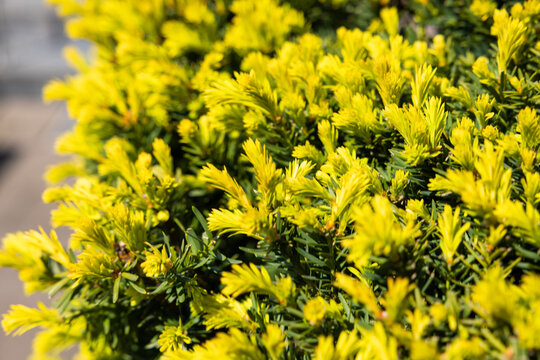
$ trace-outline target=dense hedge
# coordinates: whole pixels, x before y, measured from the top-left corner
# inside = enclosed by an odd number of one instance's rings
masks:
[[[86,56],[69,47],[64,53],[78,75],[50,83],[44,90],[45,100],[65,100],[76,125],[57,141],[57,151],[73,155],[72,161],[52,167],[45,175],[52,185],[42,197],[59,205],[52,213],[52,226],[70,228],[69,248],[64,248],[54,232],[34,231],[6,235],[0,255],[0,265],[17,268],[28,292],[45,291],[53,298],[51,307],[14,305],[1,323],[6,331],[18,334],[38,325],[42,330],[34,341],[35,359],[55,358],[65,349],[80,343],[79,359],[385,359],[515,359],[540,358],[540,162],[536,155],[540,144],[540,73],[540,0],[517,3],[476,0],[417,1],[316,0],[50,0],[66,18],[68,35],[92,41],[92,54]]]

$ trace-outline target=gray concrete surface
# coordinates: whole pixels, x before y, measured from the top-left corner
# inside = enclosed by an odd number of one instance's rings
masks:
[[[55,77],[61,77],[70,71],[61,56],[61,50],[68,42],[63,35],[62,24],[56,18],[53,10],[46,7],[41,0],[0,0],[0,239],[7,233],[37,228],[41,226],[46,230],[50,229],[49,222],[49,213],[53,206],[42,204],[41,194],[47,185],[41,178],[47,166],[58,162],[60,158],[54,154],[54,140],[71,126],[71,121],[67,117],[64,104],[57,103],[46,105],[41,102],[41,89],[46,82]],[[22,284],[13,270],[0,268],[0,314],[6,313],[11,304],[23,304],[34,307],[38,301],[49,301],[44,295],[25,296]],[[30,355],[33,332],[17,337],[7,336],[0,329],[0,360],[24,360]]]
[[[0,231],[2,238],[5,233],[36,229],[40,226],[49,231],[49,212],[54,206],[41,203],[41,194],[45,187],[42,175],[47,165],[55,163],[58,159],[53,150],[54,139],[66,128],[69,123],[61,104],[55,104],[48,106],[41,104],[39,98],[17,96],[0,99],[0,144],[11,151],[13,155],[4,162],[0,174]],[[45,296],[34,295],[26,297],[15,270],[1,268],[0,273],[1,284],[0,289],[0,314],[7,312],[11,304],[21,303],[30,306],[35,306],[38,301],[49,302]],[[0,360],[26,359],[30,352],[31,342],[34,332],[17,337],[7,336],[1,332],[0,337]]]

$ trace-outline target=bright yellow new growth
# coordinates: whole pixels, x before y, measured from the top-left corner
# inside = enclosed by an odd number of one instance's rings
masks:
[[[419,226],[412,221],[408,221],[405,225],[401,224],[396,217],[392,205],[388,199],[382,196],[376,195],[371,202],[357,209],[354,215],[356,235],[353,238],[344,240],[342,245],[350,250],[348,257],[349,261],[354,261],[357,266],[365,266],[368,262],[370,255],[386,255],[395,251],[400,247],[410,243],[422,233],[418,230]]]
[[[444,130],[446,123],[447,115],[444,104],[439,97],[430,97],[426,104],[421,98],[427,95],[420,89],[423,85],[419,84],[415,97],[420,104],[420,100],[425,103],[422,110],[419,106],[407,106],[400,108],[395,104],[386,105],[383,115],[405,140],[404,150],[402,153],[408,163],[413,166],[418,164],[428,158],[437,156],[440,152],[439,142]]]
[[[472,13],[483,21],[486,21],[497,7],[497,5],[494,1],[490,0],[473,0],[473,1],[469,8]]]
[[[414,341],[422,341],[422,336],[429,325],[431,321],[430,316],[423,313],[421,309],[415,308],[414,311],[407,310],[407,318],[411,326],[411,331]]]
[[[327,153],[330,154],[334,153],[335,149],[336,149],[338,137],[338,133],[335,127],[328,121],[324,120],[318,124],[318,134],[321,141]]]
[[[372,134],[383,129],[378,119],[377,114],[372,99],[366,95],[357,93],[353,95],[352,91],[342,86],[336,88],[336,97],[340,105],[340,111],[332,115],[332,122],[335,127],[344,132],[357,136],[366,141],[370,141]]]
[[[414,107],[420,108],[423,106],[424,102],[427,97],[431,83],[436,73],[436,69],[432,68],[431,65],[425,63],[419,68],[418,68],[415,74],[414,79],[411,84],[412,90],[412,99]]]
[[[276,166],[272,159],[268,154],[264,146],[258,140],[248,139],[243,145],[245,156],[253,166],[258,184],[258,190],[262,192],[264,205],[269,205],[272,200],[272,195],[275,191],[275,187],[281,178],[282,173],[282,169],[276,169]]]
[[[380,15],[387,33],[391,37],[396,36],[399,32],[399,20],[397,8],[393,7],[387,8],[386,7],[381,10]]]
[[[476,312],[483,316],[492,319],[497,319],[507,321],[511,321],[514,316],[519,293],[516,286],[506,282],[504,279],[505,275],[503,271],[500,267],[496,266],[488,270],[481,281],[474,286],[472,293],[472,299]]]
[[[540,202],[540,173],[536,172],[525,172],[525,178],[520,181],[523,187],[523,198],[530,204],[534,205]]]
[[[424,115],[426,123],[429,140],[429,144],[431,149],[435,149],[439,144],[440,139],[444,131],[444,128],[446,124],[447,114],[444,108],[444,104],[440,98],[435,97],[431,97],[428,101],[424,108]]]
[[[409,284],[409,280],[406,278],[398,278],[394,279],[390,277],[388,279],[388,289],[385,295],[380,300],[381,303],[385,308],[388,318],[392,321],[400,321],[401,316],[408,305],[407,297],[414,287],[414,284]]]
[[[339,272],[336,276],[336,280],[334,286],[338,287],[344,290],[354,298],[357,301],[365,305],[366,307],[372,314],[377,315],[379,311],[379,307],[376,296],[370,286],[364,281],[359,281],[352,278]]]
[[[303,310],[304,314],[304,318],[312,325],[320,325],[324,318],[327,311],[328,303],[321,297],[319,296],[308,300],[308,301],[304,306]]]
[[[534,150],[540,143],[540,118],[537,114],[536,110],[529,107],[526,107],[519,112],[517,116],[518,124],[516,129],[521,135],[521,140],[523,144],[529,148]]]
[[[159,346],[160,344],[160,351],[163,352],[171,351],[175,351],[181,348],[183,344],[191,344],[191,337],[187,336],[186,332],[183,328],[181,319],[178,326],[165,326],[164,329],[160,335],[158,341]]]
[[[491,142],[485,141],[483,149],[475,148],[475,157],[474,166],[479,175],[477,178],[474,173],[470,171],[449,170],[445,176],[438,175],[430,181],[429,190],[446,191],[451,191],[460,195],[462,200],[465,204],[470,212],[475,215],[491,215],[497,205],[508,199],[510,195],[512,169],[505,169],[504,162],[504,149],[501,147],[495,148]]]
[[[333,299],[328,302],[321,296],[317,296],[308,300],[303,309],[304,314],[304,318],[312,325],[317,326],[321,324],[326,315],[332,316],[333,315],[340,315],[342,307],[336,303]]]
[[[390,188],[392,197],[390,198],[394,201],[400,200],[399,197],[402,194],[409,183],[409,172],[399,169],[395,173],[392,179]]]
[[[106,279],[113,279],[114,273],[117,269],[115,262],[115,257],[104,253],[93,248],[88,248],[78,255],[78,261],[72,264],[69,268],[70,273],[68,277],[78,280],[78,282],[86,280],[91,281]]]
[[[60,322],[60,318],[56,310],[47,308],[43,303],[39,302],[37,307],[40,309],[31,308],[21,305],[12,305],[10,311],[3,316],[2,325],[3,328],[8,334],[14,332],[14,335],[20,335],[33,328],[38,326],[45,327],[52,327],[56,325]]]
[[[147,240],[147,231],[146,227],[148,219],[146,217],[144,212],[132,209],[122,203],[120,203],[111,209],[110,213],[113,220],[112,223],[114,232],[118,237],[119,240],[123,241],[129,250],[133,252],[137,251],[141,251],[144,249],[144,245]]]
[[[336,344],[334,346],[334,339],[330,336],[321,336],[318,338],[318,342],[313,359],[316,360],[344,360],[353,359],[357,353],[360,347],[360,340],[356,331],[349,332],[343,331],[340,334]]]
[[[232,104],[238,105],[242,105],[259,112],[275,120],[280,113],[277,101],[277,94],[270,86],[269,82],[265,79],[264,81],[259,81],[253,72],[249,74],[236,74],[237,81],[231,79],[215,82],[212,88],[205,90],[205,100],[209,106]]]
[[[355,205],[359,205],[359,200],[366,192],[370,184],[370,179],[365,170],[358,166],[354,166],[341,177],[339,187],[336,191],[336,196],[332,205],[332,214],[337,220],[342,216],[344,211],[351,206]]]
[[[270,324],[266,326],[266,331],[261,337],[262,342],[268,353],[271,360],[276,360],[280,359],[282,354],[285,349],[287,342],[285,338],[285,333],[281,330],[279,326],[275,324]]]
[[[228,296],[220,294],[209,296],[204,296],[191,303],[192,312],[197,315],[204,314],[204,324],[208,330],[227,328],[238,328],[247,331],[255,331],[260,325],[256,322],[251,320],[248,312],[253,306],[252,298],[248,297],[242,301],[238,301]]]
[[[499,75],[506,72],[511,58],[515,56],[520,48],[526,41],[526,36],[527,28],[523,22],[518,19],[508,16],[507,10],[495,10],[493,18],[494,20],[494,24],[491,30],[491,33],[497,36],[497,42],[498,48],[497,59]]]
[[[272,231],[271,227],[272,221],[272,214],[261,211],[254,208],[250,208],[245,213],[239,210],[215,209],[211,212],[207,220],[210,230],[222,233],[243,234],[262,240],[264,237],[262,233],[269,236],[268,232]]]
[[[364,331],[362,333],[362,338],[360,342],[361,345],[359,353],[363,355],[361,358],[377,360],[398,360],[398,344],[397,340],[386,332],[382,322],[376,322],[372,330]]]
[[[458,206],[453,214],[452,207],[445,203],[444,211],[440,215],[437,229],[441,240],[440,245],[441,249],[446,260],[449,264],[452,264],[454,255],[456,252],[461,242],[463,234],[469,229],[471,223],[465,223],[465,225],[461,226],[460,208]]]
[[[226,295],[231,295],[235,297],[247,292],[254,292],[271,296],[278,300],[280,304],[285,305],[287,301],[295,292],[295,286],[290,277],[286,277],[279,279],[275,284],[264,267],[257,268],[254,264],[232,265],[232,272],[225,272],[222,277],[222,282],[225,286],[222,292]]]
[[[166,360],[206,360],[229,359],[244,359],[248,353],[249,359],[256,360],[266,360],[262,352],[257,346],[254,339],[238,329],[231,328],[228,333],[220,332],[213,338],[200,345],[195,345],[192,351],[180,349],[173,351],[166,352],[163,357]]]
[[[156,138],[153,142],[152,147],[153,145],[153,152],[154,156],[162,168],[165,173],[170,176],[174,176],[173,164],[173,160],[171,154],[171,150],[169,146],[165,143],[163,139]]]
[[[305,159],[310,160],[316,164],[320,164],[324,162],[325,157],[321,151],[317,149],[314,145],[310,144],[308,140],[304,145],[296,145],[292,153],[292,156],[297,159]]]
[[[107,174],[115,172],[118,172],[135,191],[138,194],[143,194],[144,192],[143,186],[140,181],[137,175],[137,170],[134,164],[129,157],[125,149],[131,145],[125,141],[117,138],[108,141],[105,145],[105,150],[107,158],[99,168],[101,174]]]
[[[141,263],[141,267],[147,277],[157,277],[161,275],[165,275],[172,265],[172,263],[166,248],[165,246],[162,247],[161,252],[154,246],[150,245],[152,251],[145,250],[143,253],[147,259]],[[170,251],[174,251],[172,247]]]
[[[476,129],[471,119],[467,117],[464,117],[460,120],[458,120],[458,126],[453,129],[451,133],[450,139],[454,147],[451,154],[453,160],[462,166],[466,170],[472,170],[474,167],[475,155],[475,151],[478,147],[478,138],[473,138],[473,131]]]
[[[479,95],[475,101],[474,106],[474,113],[477,120],[481,128],[485,128],[487,125],[487,121],[491,119],[495,114],[491,112],[492,108],[495,103],[495,99],[489,99],[489,94],[486,93]]]
[[[14,261],[25,253],[32,254],[37,254],[41,252],[44,254],[51,256],[51,258],[66,268],[70,267],[71,261],[69,256],[59,241],[55,231],[52,230],[49,237],[42,228],[40,228],[40,232],[33,230],[22,233],[12,234],[8,234],[4,241],[6,242],[13,243],[10,245],[6,244],[6,249],[9,253],[0,252],[0,264],[8,264],[13,261]],[[17,264],[12,265],[17,268]]]
[[[246,209],[250,209],[252,206],[246,194],[242,188],[228,173],[226,169],[222,170],[218,170],[213,164],[208,164],[200,171],[200,175],[202,179],[210,184],[214,187],[224,191],[237,201],[239,205],[240,205]]]
[[[517,237],[522,237],[527,241],[536,246],[540,246],[540,213],[534,206],[529,203],[525,204],[525,209],[520,202],[516,201],[506,200],[496,205],[495,215],[502,223],[513,227],[512,231]]]
[[[270,51],[284,42],[290,33],[303,27],[305,22],[304,17],[302,13],[293,9],[287,4],[280,5],[280,1],[274,0],[263,0],[259,1],[243,0],[237,0],[232,3],[231,9],[236,15],[233,19],[230,27],[225,35],[224,42],[229,46],[235,49],[241,54],[246,54],[255,49],[265,52]]]

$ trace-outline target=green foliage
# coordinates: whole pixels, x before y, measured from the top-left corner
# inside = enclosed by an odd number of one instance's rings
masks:
[[[52,185],[43,195],[44,201],[58,204],[51,217],[53,227],[67,226],[72,234],[63,247],[56,234],[32,231],[6,235],[0,254],[0,265],[17,269],[27,292],[46,291],[53,300],[50,308],[39,303],[37,310],[15,304],[1,322],[6,331],[18,334],[38,326],[41,330],[34,344],[35,358],[54,358],[74,344],[80,344],[77,359],[492,359],[540,358],[540,163],[537,154],[540,144],[539,101],[540,1],[532,0],[510,4],[488,0],[383,1],[337,0],[150,0],[50,0],[67,20],[67,34],[93,42],[92,56],[67,48],[65,55],[78,74],[51,82],[44,90],[45,100],[65,100],[75,122],[73,130],[57,139],[57,151],[73,155],[73,161],[50,168],[46,176]]]

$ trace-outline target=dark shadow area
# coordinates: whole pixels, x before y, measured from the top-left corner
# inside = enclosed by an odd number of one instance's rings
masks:
[[[5,171],[9,168],[9,164],[15,160],[17,156],[17,151],[13,148],[4,148],[0,147],[0,182],[4,172]]]

